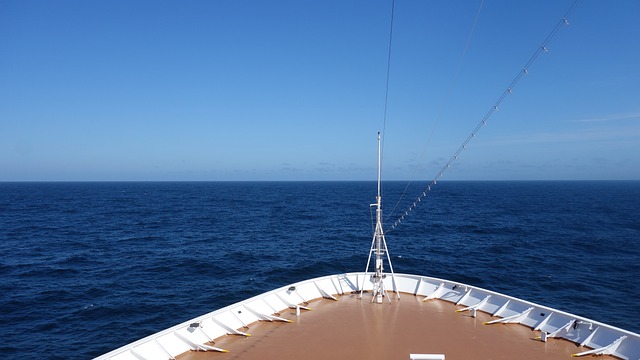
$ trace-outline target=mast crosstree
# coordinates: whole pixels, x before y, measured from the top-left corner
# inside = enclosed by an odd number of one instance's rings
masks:
[[[384,271],[384,256],[386,256],[391,273],[393,290],[396,294],[398,299],[400,299],[399,293],[396,289],[395,277],[382,226],[382,212],[381,189],[381,135],[378,131],[378,167],[376,203],[370,205],[376,208],[376,224],[365,272],[365,279],[367,279],[372,256],[375,254],[375,267],[371,279],[373,286],[373,294],[371,302],[382,303],[385,296],[389,300],[387,301],[392,302],[385,287],[384,281],[386,278]],[[364,284],[359,296],[361,299],[364,291]]]

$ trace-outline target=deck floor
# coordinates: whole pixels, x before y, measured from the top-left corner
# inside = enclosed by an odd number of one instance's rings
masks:
[[[303,310],[298,318],[292,308],[281,312],[281,317],[291,319],[295,323],[271,322],[257,322],[242,330],[252,335],[248,337],[229,335],[216,339],[215,346],[228,350],[228,353],[208,352],[189,352],[179,356],[178,360],[220,359],[344,359],[409,359],[409,353],[445,354],[447,360],[489,359],[570,359],[572,354],[587,350],[565,340],[551,338],[545,343],[535,340],[539,333],[519,324],[502,324],[484,325],[483,322],[493,319],[487,314],[478,312],[475,319],[467,313],[456,313],[456,305],[439,299],[425,302],[410,294],[402,294],[399,302],[392,293],[393,302],[381,304],[371,304],[371,294],[365,294],[360,301],[357,295],[348,294],[340,297],[338,301],[321,299],[310,302],[311,311]],[[616,359],[605,355],[599,359]]]

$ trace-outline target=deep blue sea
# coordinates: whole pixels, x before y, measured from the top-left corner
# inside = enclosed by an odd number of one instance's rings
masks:
[[[0,183],[0,352],[6,358],[87,359],[196,316],[274,288],[308,278],[344,272],[364,271],[371,242],[372,221],[370,204],[375,203],[375,182],[89,182],[85,183]],[[582,182],[440,182],[400,225],[386,234],[395,272],[428,275],[472,284],[581,315],[640,333],[640,182]],[[388,214],[406,189],[406,182],[383,183],[384,210]],[[403,210],[422,191],[423,183],[409,186],[399,208]],[[398,216],[389,216],[388,229]]]

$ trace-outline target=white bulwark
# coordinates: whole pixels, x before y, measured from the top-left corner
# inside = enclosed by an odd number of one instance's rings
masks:
[[[211,345],[213,340],[228,334],[244,336],[243,330],[250,324],[259,321],[271,321],[290,322],[276,314],[287,309],[305,308],[307,303],[313,299],[324,298],[341,301],[339,296],[374,290],[368,273],[347,273],[316,278],[289,285],[276,289],[187,321],[100,356],[96,359],[130,360],[147,359],[171,359],[188,351],[226,351]],[[465,307],[459,310],[471,309],[491,315],[494,320],[484,323],[490,326],[501,323],[516,323],[547,334],[547,337],[563,338],[587,349],[572,356],[595,355],[611,355],[624,359],[640,360],[640,335],[589,319],[470,285],[435,278],[416,275],[396,274],[396,287],[400,292],[415,296],[424,301],[436,300],[449,302]],[[391,277],[383,279],[385,286],[391,286]]]

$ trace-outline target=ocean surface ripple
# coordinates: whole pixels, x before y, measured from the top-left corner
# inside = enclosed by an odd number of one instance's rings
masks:
[[[0,351],[7,358],[75,359],[92,358],[150,334],[205,313],[286,284],[313,277],[364,270],[372,237],[371,203],[375,202],[376,184],[371,182],[97,182],[93,183],[0,183],[0,331],[3,335]],[[387,241],[395,272],[439,277],[487,288],[639,333],[640,263],[640,182],[441,182],[397,228],[387,232]],[[407,185],[403,182],[383,183],[387,230],[401,213],[390,214]],[[402,213],[422,190],[422,184],[411,185],[397,207]]]

